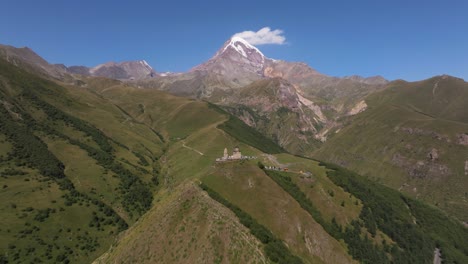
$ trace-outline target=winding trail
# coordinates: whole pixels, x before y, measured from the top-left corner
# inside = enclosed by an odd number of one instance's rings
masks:
[[[285,167],[288,165],[286,164],[281,164],[277,159],[275,156],[268,154],[264,154],[260,155],[265,157],[276,166],[281,167]]]
[[[433,264],[440,264],[442,263],[441,252],[439,248],[435,248],[434,253],[434,259]]]
[[[203,155],[205,154],[193,148],[186,146],[185,142],[183,142],[182,146],[185,148],[189,149],[201,155],[201,156],[205,156]]]

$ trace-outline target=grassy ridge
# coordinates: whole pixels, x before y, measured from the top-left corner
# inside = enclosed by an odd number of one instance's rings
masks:
[[[17,80],[21,86],[22,90],[19,96],[22,98],[18,108],[34,107],[41,110],[48,119],[40,122],[30,118],[25,118],[30,116],[22,110],[21,113],[25,117],[24,121],[27,126],[33,127],[49,135],[55,135],[63,138],[67,140],[72,144],[78,146],[84,150],[103,167],[112,171],[120,178],[120,184],[119,189],[122,196],[122,203],[127,212],[131,215],[136,214],[137,216],[141,215],[151,207],[152,199],[152,194],[148,186],[144,184],[141,180],[131,172],[115,161],[114,149],[110,143],[115,142],[101,131],[90,124],[80,119],[68,114],[46,102],[40,98],[40,93],[46,94],[50,93],[52,89],[61,89],[54,84],[43,81],[35,81],[35,78],[25,74],[13,74],[8,77],[13,80]],[[99,146],[99,150],[56,131],[53,122],[62,122],[82,132],[93,140]],[[41,171],[47,175],[52,173],[58,175],[55,177],[63,177],[63,165],[52,159],[53,155],[48,151],[43,151],[42,159],[36,158],[29,158],[30,161],[38,163],[45,158],[47,162],[41,162]],[[31,139],[28,144],[36,143],[37,148],[32,148],[27,146],[22,148],[23,152],[31,152],[31,150],[40,149],[40,144],[33,140],[36,137],[32,136],[23,138]],[[53,168],[57,168],[53,172],[49,172]],[[32,156],[27,153],[26,157]],[[14,142],[24,142],[18,140]],[[122,144],[117,144],[125,148]],[[62,175],[59,174],[61,169]]]
[[[286,173],[282,173],[274,171],[264,170],[266,174],[294,198],[301,206],[305,210],[332,236],[337,240],[342,239],[347,243],[349,249],[349,253],[356,259],[363,263],[390,263],[390,261],[382,248],[375,245],[369,240],[361,237],[361,227],[358,221],[352,221],[352,227],[348,227],[344,230],[334,221],[330,222],[326,222],[319,211],[299,188]]]
[[[120,192],[111,191],[116,200],[122,200],[125,209],[140,215],[151,206],[152,194],[148,187],[135,175],[122,165],[125,160],[117,160],[117,149],[125,149],[129,152],[124,145],[107,136],[103,132],[84,120],[62,110],[83,102],[71,100],[64,87],[25,72],[5,62],[0,59],[0,78],[5,81],[0,82],[0,135],[5,140],[0,146],[3,156],[0,165],[0,178],[3,188],[0,194],[2,211],[5,227],[0,229],[0,247],[2,251],[0,262],[5,261],[16,263],[67,262],[83,263],[92,261],[106,249],[117,234],[129,226],[119,214],[125,215],[119,204],[106,204],[93,185],[88,190],[81,188],[79,192],[74,184],[84,181],[86,169],[75,168],[72,172],[69,167],[64,165],[63,156],[74,155],[63,150],[70,145],[75,145],[86,151],[91,162],[98,162],[109,171],[116,172],[98,176],[104,178],[113,174],[117,177],[108,181],[120,181]],[[58,138],[66,139],[61,148],[52,153],[50,142]],[[73,138],[59,132],[64,126],[77,133]],[[55,107],[50,103],[64,104],[66,108]],[[71,181],[70,174],[77,178]]]
[[[362,175],[379,181],[390,187],[434,205],[462,221],[468,221],[468,178],[465,174],[464,165],[468,155],[468,148],[459,142],[459,137],[468,132],[468,83],[456,78],[439,76],[420,82],[412,82],[394,81],[387,88],[366,98],[367,110],[357,115],[340,120],[345,126],[340,129],[339,133],[329,133],[329,138],[320,149],[316,150],[313,156],[321,160],[342,165]],[[427,157],[434,148],[439,155],[437,159],[433,160]]]
[[[235,213],[238,218],[243,225],[250,229],[250,232],[262,242],[265,246],[264,250],[268,258],[272,261],[276,263],[285,264],[296,264],[303,263],[301,259],[296,256],[294,256],[284,244],[284,243],[273,235],[269,230],[259,223],[248,214],[240,209],[240,208],[232,204],[206,185],[202,183],[200,185],[202,189],[206,191],[210,196],[212,198],[225,206]]]
[[[223,130],[231,136],[248,145],[250,145],[260,150],[265,153],[273,154],[286,152],[285,150],[269,139],[264,136],[259,132],[247,125],[236,117],[231,115],[228,120],[224,123],[218,126],[218,128]]]
[[[453,221],[453,219],[449,219],[444,213],[421,202],[413,199],[404,198],[412,213],[417,220],[419,225],[423,232],[429,235],[436,242],[436,246],[440,248],[445,263],[468,263],[468,244],[467,240],[468,236],[468,231],[457,222]]]
[[[203,183],[209,186],[227,200],[240,208],[272,232],[278,238],[287,243],[290,251],[307,263],[353,263],[352,256],[348,254],[344,244],[330,236],[323,228],[289,193],[285,191],[261,170],[253,160],[243,162],[234,162],[222,164],[218,164],[215,172],[202,178]],[[311,246],[310,241],[317,241],[316,246]]]
[[[468,230],[441,212],[420,202],[402,195],[398,192],[370,181],[352,172],[332,164],[320,163],[330,169],[327,174],[332,181],[360,199],[364,205],[363,212],[360,217],[368,228],[374,225],[385,233],[397,243],[399,248],[394,248],[390,251],[396,263],[426,263],[432,260],[434,248],[439,246],[445,263],[468,263]]]
[[[242,121],[238,118],[228,113],[219,107],[213,104],[208,103],[209,107],[221,113],[229,116],[228,120],[222,124],[217,127],[224,131],[234,138],[246,144],[254,147],[260,150],[265,153],[274,154],[287,152],[284,149],[270,139],[267,138],[262,134],[253,128],[247,125]]]
[[[194,183],[189,182],[178,185],[171,192],[161,191],[156,194],[157,203],[136,223],[132,227],[129,231],[122,235],[109,251],[95,262],[100,264],[117,263],[136,263],[141,264],[164,263],[229,263],[264,264],[271,263],[266,256],[263,249],[263,244],[250,233],[248,228],[242,225],[235,214],[230,210],[208,196],[206,192]]]
[[[54,259],[58,261],[67,262],[78,259],[84,259],[91,255],[103,245],[108,243],[102,240],[102,233],[113,234],[127,228],[127,224],[110,207],[102,202],[77,191],[69,179],[65,177],[64,166],[48,149],[47,145],[39,138],[35,136],[33,128],[40,128],[38,124],[25,113],[16,108],[17,113],[21,113],[22,122],[14,122],[4,108],[0,108],[1,131],[12,144],[13,148],[0,166],[3,186],[3,190],[0,196],[4,202],[10,203],[6,209],[2,210],[2,216],[7,223],[8,230],[0,230],[4,239],[0,244],[2,248],[8,242],[8,251],[9,258],[0,255],[0,260],[5,261],[11,260],[21,262],[29,260],[36,262]],[[62,224],[65,228],[49,230],[53,222],[78,212],[82,212],[81,225],[75,222]],[[86,236],[83,240],[73,244],[63,238],[59,239],[59,234],[64,229],[72,231],[71,227],[80,226],[74,231],[77,237]],[[44,195],[36,196],[36,187],[52,199],[44,201]],[[28,202],[30,197],[36,197],[32,206],[25,207],[23,202]],[[20,198],[17,193],[24,193]],[[12,215],[19,217],[13,220]],[[86,222],[90,218],[87,229]],[[90,231],[94,235],[87,235]],[[37,176],[35,169],[39,172]]]

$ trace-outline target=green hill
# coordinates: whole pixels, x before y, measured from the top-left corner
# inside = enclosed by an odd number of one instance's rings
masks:
[[[365,100],[369,106],[365,112],[344,121],[347,125],[326,142],[314,155],[315,157],[342,165],[411,196],[416,197],[433,204],[463,221],[468,221],[468,180],[465,165],[468,159],[468,148],[466,140],[468,131],[467,108],[468,84],[460,79],[444,76],[413,83],[398,81],[392,83],[383,91],[370,96]]]
[[[152,178],[157,178],[154,168],[158,157],[162,154],[162,142],[147,125],[136,124],[130,128],[123,126],[119,119],[123,118],[120,110],[108,102],[87,91],[68,90],[54,83],[27,73],[1,60],[0,65],[1,84],[0,89],[1,145],[2,161],[0,167],[2,186],[1,198],[2,216],[7,223],[2,230],[0,247],[11,262],[89,262],[102,254],[119,232],[124,230],[152,206],[152,193],[156,187]],[[93,106],[100,106],[96,112]]]

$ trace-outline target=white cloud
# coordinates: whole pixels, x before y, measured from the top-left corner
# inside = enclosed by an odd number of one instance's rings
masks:
[[[244,39],[248,42],[253,45],[275,44],[282,45],[280,44],[285,44],[286,39],[283,35],[284,32],[282,30],[278,29],[272,31],[269,27],[265,27],[256,32],[252,31],[245,31],[237,33],[232,37],[239,37]]]

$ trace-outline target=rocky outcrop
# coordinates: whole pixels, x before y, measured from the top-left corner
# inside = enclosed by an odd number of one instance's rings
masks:
[[[84,66],[73,66],[66,68],[69,73],[91,76],[105,77],[107,78],[123,80],[137,80],[154,77],[156,73],[150,65],[144,60],[138,61],[127,61],[118,63],[110,62],[99,65],[92,68],[88,68]]]
[[[435,180],[444,178],[452,174],[451,170],[444,164],[436,163],[437,157],[433,160],[426,161],[420,160],[414,160],[406,157],[399,153],[395,153],[392,158],[391,162],[395,165],[405,170],[410,178],[429,179]]]
[[[440,141],[444,141],[448,143],[450,143],[451,142],[448,136],[444,135],[442,135],[434,131],[430,130],[426,130],[418,128],[402,127],[401,128],[397,128],[396,130],[400,130],[411,135],[415,135],[428,136]]]
[[[427,156],[430,161],[433,162],[437,161],[439,157],[439,155],[437,149],[433,148],[432,149],[428,154]]]
[[[14,111],[15,106],[10,103],[9,102],[0,100],[0,104],[4,105],[3,106],[9,113],[14,120],[23,120],[22,115]]]
[[[464,133],[465,134],[461,134],[457,135],[457,143],[461,145],[468,146],[468,134]]]
[[[348,112],[349,117],[350,116],[355,115],[360,113],[366,110],[367,109],[367,105],[365,101],[363,100],[359,102]]]
[[[63,79],[67,76],[66,68],[62,65],[58,65],[50,64],[44,59],[37,54],[31,49],[27,47],[17,48],[12,46],[4,45],[0,45],[0,58],[2,58],[16,66],[23,68],[27,70],[35,73],[39,73],[43,76],[49,76],[55,79]]]
[[[328,122],[327,118],[318,105],[310,99],[302,96],[297,88],[284,79],[278,78],[272,79],[265,79],[257,81],[248,86],[233,91],[227,95],[218,96],[213,102],[223,106],[227,111],[236,116],[250,126],[263,133],[291,152],[303,155],[314,147],[320,143],[315,136]]]
[[[466,160],[465,163],[465,175],[468,175],[468,160]]]

